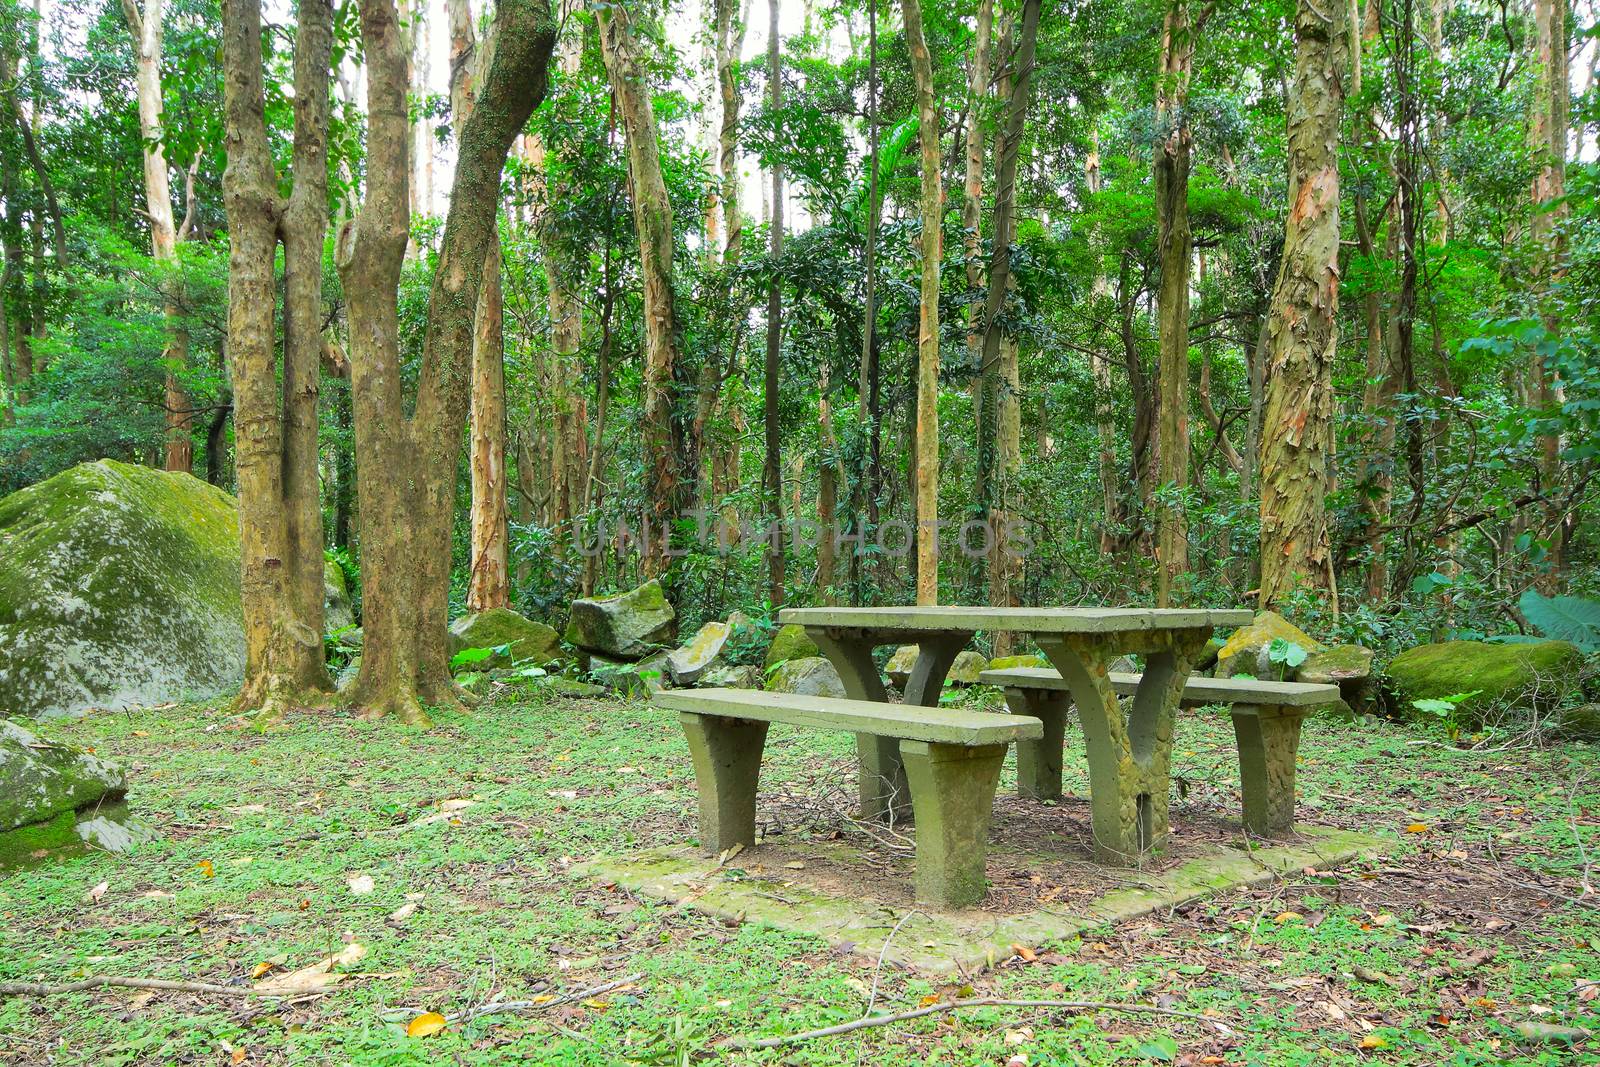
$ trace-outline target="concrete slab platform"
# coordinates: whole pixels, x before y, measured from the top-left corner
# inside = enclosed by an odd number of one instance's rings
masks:
[[[730,920],[762,924],[789,932],[813,935],[866,956],[930,972],[977,972],[1009,957],[1014,943],[1037,950],[1099,926],[1124,921],[1242,886],[1258,884],[1311,867],[1322,869],[1353,860],[1375,858],[1385,852],[1385,841],[1372,835],[1300,825],[1292,842],[1248,849],[1220,846],[1158,874],[1127,873],[1136,882],[1069,905],[1046,904],[1014,914],[974,909],[949,912],[828,892],[806,884],[807,859],[838,869],[853,864],[882,866],[850,844],[837,841],[785,841],[781,851],[760,843],[721,864],[688,845],[593,859],[571,867],[574,876],[618,885],[632,892]]]

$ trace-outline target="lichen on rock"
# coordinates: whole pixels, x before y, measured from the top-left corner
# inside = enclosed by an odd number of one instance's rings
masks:
[[[239,684],[244,668],[244,638],[240,593],[240,547],[236,501],[224,491],[191,476],[107,460],[79,465],[0,500],[0,715],[55,718],[97,707],[116,708],[214,696]]]

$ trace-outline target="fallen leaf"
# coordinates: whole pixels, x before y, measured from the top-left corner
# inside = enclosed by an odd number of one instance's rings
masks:
[[[370,875],[364,875],[352,876],[346,880],[352,895],[366,895],[374,891],[374,882]]]
[[[1017,957],[1022,959],[1025,962],[1035,962],[1037,959],[1037,954],[1029,947],[1020,943],[1013,943],[1010,947],[1011,952]]]
[[[1570,1044],[1580,1042],[1592,1036],[1593,1032],[1583,1027],[1569,1026],[1533,1021],[1525,1021],[1514,1024],[1518,1034],[1529,1040],[1557,1042]]]
[[[158,890],[150,890],[140,895],[144,899],[175,899],[175,893]]]
[[[261,814],[266,813],[268,809],[264,804],[254,803],[228,807],[224,809],[233,814]]]
[[[278,967],[279,965],[271,961],[260,961],[252,968],[251,977],[252,980],[260,979],[264,975]]]
[[[941,999],[939,995],[935,994],[929,994],[920,998],[918,1002],[918,1007],[928,1007],[939,1003]]]
[[[1009,1029],[1005,1031],[1004,1038],[1006,1044],[1014,1046],[1024,1044],[1033,1039],[1034,1033],[1031,1027],[1024,1026],[1016,1029]]]
[[[1408,825],[1405,829],[1406,834],[1418,834],[1426,832],[1429,828],[1425,823],[1416,822]]]
[[[1368,1034],[1360,1040],[1358,1047],[1364,1050],[1380,1050],[1388,1047],[1388,1043],[1386,1039],[1379,1035],[1375,1034]]]
[[[230,1064],[235,1066],[244,1062],[247,1055],[247,1049],[243,1046],[235,1046],[231,1052],[229,1060]]]
[[[1285,911],[1276,916],[1274,922],[1280,925],[1300,920],[1302,919],[1302,915],[1294,911]]]
[[[193,865],[202,872],[205,878],[215,878],[215,873],[213,865],[210,860],[203,860]]]
[[[105,895],[109,888],[109,881],[102,881],[87,891],[82,898],[84,903],[96,903]]]
[[[430,1036],[444,1030],[447,1025],[447,1020],[443,1015],[437,1012],[426,1012],[415,1017],[407,1025],[406,1032],[408,1037],[417,1038]]]
[[[335,966],[350,966],[362,959],[366,954],[366,949],[358,943],[352,942],[339,951],[303,968],[259,981],[255,987],[258,991],[274,993],[315,993],[344,980],[348,975],[332,971]]]
[[[414,914],[418,907],[417,901],[410,901],[395,910],[388,915],[388,921],[392,923],[399,923],[404,921]]]

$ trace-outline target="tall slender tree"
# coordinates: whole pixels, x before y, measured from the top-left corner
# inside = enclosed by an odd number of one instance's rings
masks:
[[[1296,587],[1320,593],[1338,610],[1326,505],[1332,461],[1334,404],[1332,372],[1336,351],[1339,272],[1339,189],[1338,149],[1345,76],[1349,60],[1348,5],[1334,4],[1325,10],[1309,0],[1298,0],[1295,17],[1296,63],[1288,101],[1289,203],[1284,248],[1272,299],[1260,468],[1261,607],[1271,608]]]
[[[940,358],[939,292],[942,251],[942,191],[939,110],[935,99],[932,62],[925,35],[920,0],[902,0],[903,20],[914,75],[921,171],[920,213],[921,227],[921,280],[916,383],[914,481],[917,568],[916,601],[923,605],[937,604],[939,592],[939,534],[938,521],[939,423],[937,407]]]
[[[769,229],[769,252],[773,273],[767,296],[767,328],[763,396],[764,455],[763,476],[763,509],[769,526],[766,537],[769,603],[775,609],[785,601],[784,539],[778,528],[782,520],[781,436],[779,414],[783,306],[781,285],[777,275],[777,264],[782,254],[784,218],[784,168],[781,160],[774,158],[771,165],[771,215]],[[769,85],[769,106],[774,115],[782,114],[783,100],[779,0],[769,0],[768,63]]]

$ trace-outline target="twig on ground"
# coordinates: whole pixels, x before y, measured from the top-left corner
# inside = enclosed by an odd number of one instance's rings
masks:
[[[507,1014],[548,1009],[576,1001],[589,999],[641,981],[644,976],[640,972],[612,982],[544,1000],[498,1001],[487,1003],[465,1011],[446,1015],[447,1021],[453,1024],[495,1014]]]
[[[96,975],[75,981],[57,984],[24,982],[0,982],[0,996],[50,996],[104,987],[111,987],[211,994],[242,997],[288,998],[319,994],[326,991],[302,989],[262,990],[253,987],[145,978]]]
[[[883,1026],[936,1014],[985,1007],[1037,1008],[1082,1011],[1107,1011],[1183,1018],[1205,1023],[1225,1035],[1232,1035],[1233,1029],[1219,1020],[1197,1013],[1146,1005],[1087,1001],[1013,999],[985,997],[960,1000],[952,1000],[892,1014],[869,1015],[849,1022],[796,1034],[762,1039],[736,1038],[729,1043],[732,1047],[744,1049],[761,1049],[779,1047],[819,1038],[844,1034],[870,1027]]]

